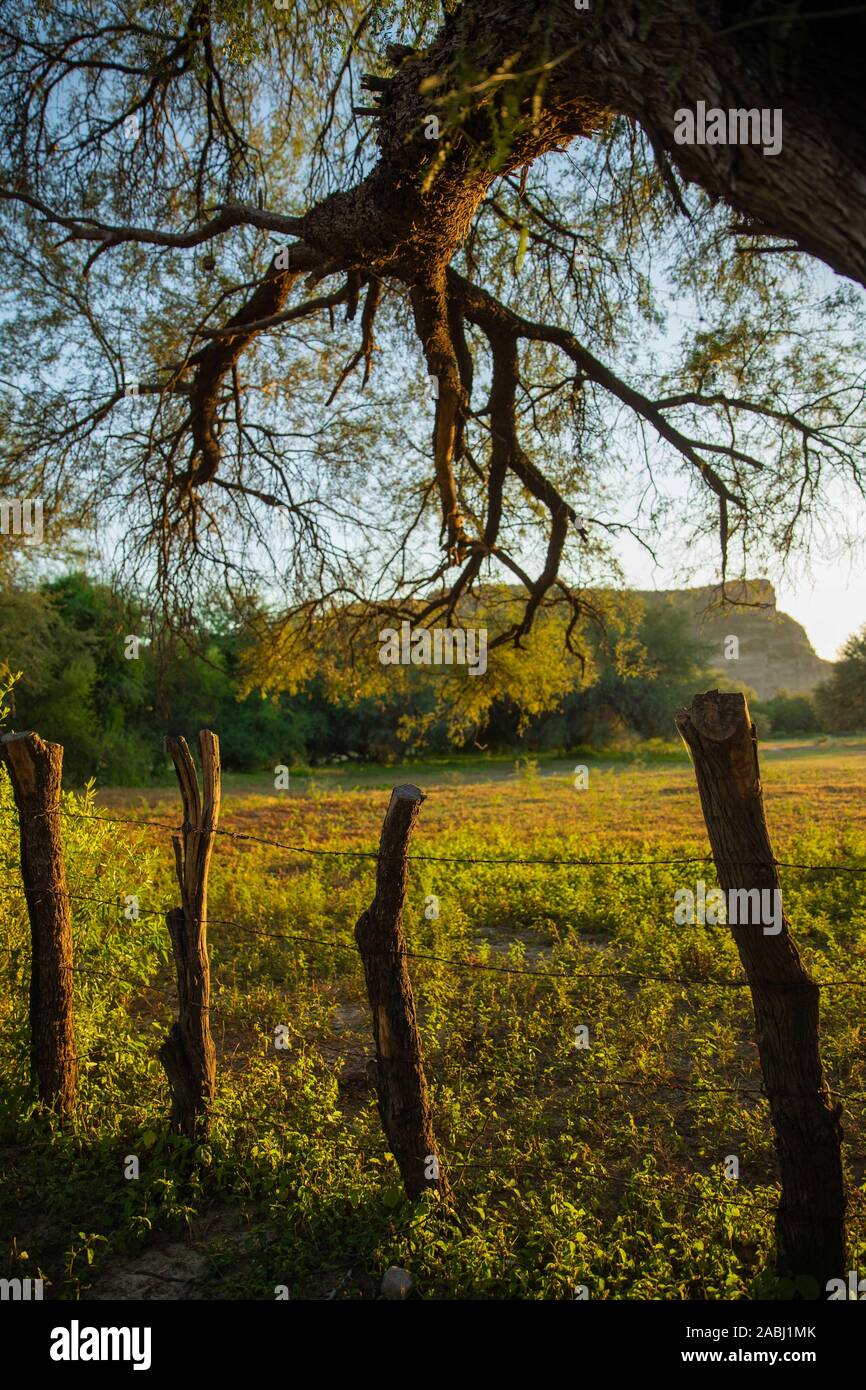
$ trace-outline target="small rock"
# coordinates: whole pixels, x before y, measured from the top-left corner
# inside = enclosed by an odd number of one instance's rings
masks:
[[[414,1279],[409,1271],[392,1265],[386,1272],[382,1279],[381,1290],[382,1296],[387,1299],[396,1300],[405,1299],[416,1285]]]
[[[352,1031],[360,1031],[365,1030],[367,1023],[364,1012],[358,1007],[343,1005],[337,1005],[332,1012],[332,1027],[335,1032]]]

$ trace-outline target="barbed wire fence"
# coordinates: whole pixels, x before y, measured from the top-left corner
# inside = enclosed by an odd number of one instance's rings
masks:
[[[210,843],[220,836],[236,842],[269,847],[292,855],[376,862],[378,880],[397,858],[404,885],[397,884],[398,912],[391,907],[385,944],[368,943],[360,952],[369,986],[371,972],[381,966],[388,972],[406,972],[409,961],[430,962],[458,972],[483,972],[591,987],[592,982],[614,982],[630,985],[649,983],[688,989],[748,989],[754,986],[747,973],[740,977],[644,971],[625,968],[578,970],[501,963],[469,954],[458,956],[408,948],[403,937],[401,918],[406,872],[411,863],[458,865],[580,870],[601,868],[612,874],[632,868],[703,866],[721,868],[718,853],[659,857],[578,857],[445,855],[409,852],[410,823],[395,852],[385,853],[384,839],[378,850],[310,845],[212,825],[205,832]],[[446,1084],[458,1073],[468,1083],[484,1081],[502,1084],[510,1095],[525,1094],[539,1100],[546,1090],[550,1097],[578,1087],[625,1092],[648,1092],[698,1096],[725,1094],[756,1104],[771,1100],[764,1082],[758,1087],[708,1085],[671,1075],[628,1077],[599,1073],[588,1068],[560,1076],[548,1065],[540,1076],[495,1072],[472,1065],[435,1067],[431,1073],[434,1086]],[[294,949],[315,948],[348,953],[358,960],[359,945],[301,932],[285,931],[278,920],[259,925],[233,918],[186,912],[187,928],[199,933],[206,923]],[[82,820],[118,827],[153,828],[170,834],[176,846],[180,837],[203,837],[202,829],[192,823],[187,802],[182,824],[149,818],[82,812],[60,807],[59,803],[38,811],[18,805],[24,843],[26,821]],[[91,905],[111,915],[124,912],[119,900],[70,890],[63,884],[24,884],[31,918],[58,897]],[[866,876],[866,864],[814,863],[780,860],[771,855],[752,859],[736,857],[737,871],[751,866],[765,875],[767,871]],[[428,1165],[435,1152],[420,1044],[413,1018],[407,1041],[420,1078],[419,1094],[430,1131],[419,1153],[417,1143],[401,1168],[408,1192],[419,1160]],[[130,983],[120,975],[70,961],[59,965],[60,974],[77,974],[182,1001],[182,990],[154,983]],[[817,990],[866,989],[866,978],[833,976],[810,981]],[[549,1161],[513,1166],[507,1171],[550,1176],[554,1166]],[[677,1194],[682,1200],[704,1205],[709,1201],[744,1207],[744,1198],[727,1199],[714,1195],[696,1199]],[[458,1183],[464,1173],[491,1166],[467,1159],[458,1165],[453,1180]],[[866,1093],[827,1087],[828,1092],[841,1100],[862,1101]],[[137,908],[135,917],[166,918],[173,908]],[[384,1058],[374,1010],[378,1079],[381,1089]],[[203,1003],[186,1000],[206,1018],[220,1007],[211,1003],[208,995]],[[866,1201],[866,1192],[847,1192],[848,1208]],[[437,1163],[435,1181],[422,1184],[449,1190]],[[382,1115],[391,1150],[402,1148],[388,1128],[387,1117]],[[848,1225],[866,1221],[866,1209],[848,1216]],[[728,923],[704,923],[729,932]],[[415,788],[415,813],[422,794]],[[767,1213],[779,1215],[775,1208],[765,1207]]]
[[[457,1073],[470,1084],[480,1080],[500,1082],[511,1097],[520,1094],[539,1099],[542,1081],[550,1093],[576,1090],[629,1090],[701,1096],[727,1094],[739,1100],[764,1104],[768,1098],[765,1086],[752,1087],[698,1084],[676,1076],[628,1078],[584,1069],[554,1078],[546,1067],[541,1077],[519,1076],[512,1071],[495,1071],[472,1064],[432,1068],[431,1077],[435,1084],[447,1084]],[[657,983],[698,988],[748,988],[747,978],[676,975],[625,969],[581,971],[511,966],[484,960],[405,949],[404,957],[446,965],[457,970],[486,972],[545,980]],[[318,936],[259,927],[237,919],[208,915],[206,923],[260,939],[340,951],[358,960],[357,946]],[[591,858],[547,860],[503,857],[481,861],[506,866],[553,863],[558,867],[629,867],[676,866],[712,861],[712,856],[683,856],[673,858],[628,860]],[[217,833],[230,839],[256,842],[292,852],[378,860],[378,852],[352,849],[321,849],[223,829]],[[73,973],[103,982],[124,985],[137,993],[158,994],[176,1003],[177,987],[146,983],[132,983],[119,974],[77,963]],[[121,900],[69,891],[69,899],[103,909],[113,922],[120,916],[128,926],[143,916],[164,920],[170,908],[136,909],[135,919],[126,919]],[[64,811],[65,818],[133,828],[147,826],[177,833],[182,827],[146,819]],[[739,1211],[756,1209],[755,1201],[712,1194],[696,1199],[677,1191],[677,1201],[701,1207],[711,1203],[736,1207]],[[793,864],[776,860],[779,866],[804,871],[866,874],[866,866],[833,864]],[[509,1166],[505,1175],[551,1176],[555,1163],[534,1161]],[[819,988],[866,988],[866,978],[815,980]],[[409,860],[470,864],[478,862],[473,856],[408,855]],[[494,1160],[486,1162],[458,1161],[454,1183],[467,1171],[489,1171]],[[849,1192],[848,1201],[864,1204],[861,1215],[848,1216],[848,1225],[866,1224],[866,1192]],[[848,1091],[828,1084],[829,1094],[848,1101],[866,1101],[866,1091]],[[652,1182],[679,1181],[667,1175],[653,1173]],[[757,1204],[765,1214],[775,1215],[775,1207]],[[5,860],[5,868],[18,868],[18,861]],[[210,1013],[219,1013],[219,1005],[209,1004]]]

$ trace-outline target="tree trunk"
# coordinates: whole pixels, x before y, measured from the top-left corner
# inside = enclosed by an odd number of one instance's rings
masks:
[[[4,735],[2,742],[19,817],[22,875],[31,928],[32,951],[30,997],[31,1073],[41,1101],[55,1108],[65,1119],[71,1115],[75,1104],[78,1068],[74,1026],[71,912],[62,850],[60,804],[63,750],[60,745],[44,743],[34,732]]]
[[[210,979],[207,946],[207,889],[209,866],[220,810],[220,766],[218,738],[208,730],[199,733],[204,798],[200,798],[196,769],[184,738],[167,740],[179,781],[184,810],[183,837],[172,837],[183,906],[166,914],[175,959],[179,1000],[178,1017],[159,1053],[172,1088],[172,1124],[176,1131],[190,1138],[204,1138],[208,1129],[208,1110],[215,1092],[216,1056],[210,1028]]]
[[[862,101],[862,55],[866,32],[862,19],[833,20],[820,15],[821,5],[802,5],[814,22],[796,22],[796,16],[764,14],[765,23],[753,24],[757,6],[726,0],[619,0],[614,4],[596,4],[586,13],[568,15],[573,44],[560,75],[552,74],[552,88],[573,91],[636,119],[685,177],[748,218],[758,232],[793,240],[802,251],[818,256],[840,273],[866,284],[866,125]],[[699,100],[709,108],[782,110],[782,152],[766,157],[761,145],[677,144],[674,135],[676,111],[683,108],[694,111]],[[573,8],[567,0],[551,0],[559,14]]]
[[[374,901],[359,917],[354,934],[363,960],[376,1049],[378,1106],[385,1134],[398,1165],[408,1197],[415,1200],[425,1188],[438,1189],[444,1196],[447,1192],[446,1178],[440,1171],[416,1017],[413,993],[406,962],[402,915],[408,880],[408,847],[424,794],[416,787],[408,783],[394,788],[382,828]]]
[[[782,1192],[776,1219],[778,1272],[788,1277],[813,1275],[823,1293],[828,1280],[845,1274],[845,1196],[841,1152],[840,1107],[831,1106],[819,1055],[819,990],[805,970],[782,913],[779,932],[767,932],[761,922],[735,925],[731,928],[751,990],[760,1060],[775,1133]],[[751,889],[779,893],[779,880],[769,838],[759,774],[756,734],[744,695],[712,691],[695,697],[689,707],[677,712],[676,724],[693,757],[701,802],[721,888],[725,891]]]
[[[866,123],[861,98],[864,21],[769,17],[767,24],[738,24],[749,6],[710,0],[594,0],[589,10],[577,11],[572,0],[551,0],[540,9],[536,0],[465,0],[447,18],[429,46],[400,63],[376,114],[377,165],[356,187],[327,196],[302,218],[301,240],[332,258],[411,275],[448,262],[464,241],[476,209],[494,179],[580,137],[590,137],[612,113],[638,120],[657,150],[689,180],[748,219],[754,233],[786,238],[843,274],[866,285]],[[700,100],[709,108],[782,111],[782,150],[766,157],[762,144],[677,144],[677,110],[695,110]],[[517,111],[505,142],[494,109],[503,97],[505,71]],[[459,91],[469,82],[479,96],[455,108],[436,94]],[[441,137],[433,142],[424,135],[428,113],[442,115]]]

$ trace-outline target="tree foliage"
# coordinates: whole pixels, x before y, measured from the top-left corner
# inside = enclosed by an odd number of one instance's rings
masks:
[[[815,267],[814,254],[854,277],[861,269],[855,230],[801,189],[807,167],[813,194],[825,175],[812,146],[836,160],[834,188],[856,209],[861,138],[852,112],[850,38],[800,6],[644,0],[577,11],[563,0],[466,0],[459,5],[322,0],[248,6],[237,0],[45,0],[35,9],[0,4],[2,249],[8,284],[2,352],[4,488],[46,497],[52,522],[97,527],[102,545],[178,629],[188,628],[214,582],[241,612],[259,592],[282,621],[284,661],[299,661],[328,624],[348,649],[368,618],[460,625],[489,586],[508,583],[521,600],[503,609],[491,644],[519,650],[545,611],[563,605],[567,651],[586,660],[591,586],[617,581],[617,543],[625,531],[656,553],[695,559],[706,536],[717,537],[720,576],[760,567],[845,525],[845,502],[862,491],[863,323],[861,292]],[[707,71],[748,104],[784,106],[786,146],[774,161],[757,150],[674,146],[674,109],[706,94]]]
[[[0,594],[0,707],[7,703],[10,725],[38,729],[44,738],[64,744],[65,773],[78,785],[95,775],[101,782],[145,785],[171,772],[164,746],[165,734],[193,737],[200,727],[219,729],[223,764],[232,771],[252,772],[332,761],[392,761],[408,754],[536,750],[566,751],[578,745],[670,736],[672,713],[705,678],[703,644],[689,634],[685,616],[671,604],[646,609],[635,596],[596,595],[597,610],[605,613],[605,638],[587,633],[588,662],[582,672],[564,644],[564,612],[543,612],[523,651],[501,648],[483,680],[471,675],[467,667],[382,666],[362,642],[359,662],[349,661],[338,643],[320,646],[315,661],[278,679],[282,660],[263,668],[258,625],[271,621],[262,609],[240,621],[214,601],[194,644],[177,640],[168,654],[129,641],[144,629],[139,605],[76,572],[33,589],[13,588]],[[520,602],[506,591],[486,595],[489,609]]]
[[[866,729],[866,625],[856,633],[851,635],[843,647],[839,659],[834,666],[830,679],[818,687],[815,696],[817,711],[823,727],[832,732],[844,733],[859,732]]]

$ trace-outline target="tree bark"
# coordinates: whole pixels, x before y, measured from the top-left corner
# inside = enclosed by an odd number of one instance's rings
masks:
[[[502,504],[499,460],[489,490],[490,509],[483,539],[465,524],[458,471],[466,402],[464,323],[499,318],[511,344],[519,337],[558,344],[589,377],[629,405],[684,456],[718,496],[722,549],[727,547],[729,503],[746,510],[748,502],[713,469],[703,450],[681,434],[653,401],[625,385],[562,327],[531,325],[456,274],[451,264],[468,237],[480,207],[497,181],[606,128],[620,114],[645,130],[666,186],[680,211],[688,214],[673,170],[737,213],[722,234],[779,238],[866,285],[866,122],[862,106],[859,56],[866,27],[816,14],[773,14],[758,0],[598,0],[582,11],[569,0],[464,0],[447,13],[425,50],[385,45],[392,76],[367,75],[378,102],[361,113],[373,121],[379,159],[359,183],[329,194],[297,217],[248,208],[238,220],[298,238],[288,249],[292,270],[274,265],[223,333],[188,357],[190,421],[197,462],[177,483],[182,496],[216,476],[221,460],[218,404],[228,375],[246,344],[279,319],[299,267],[315,267],[314,279],[341,269],[372,286],[391,278],[406,286],[428,372],[437,382],[433,456],[447,562],[466,567],[451,591],[452,602],[475,582],[485,555],[492,553],[525,583],[525,573],[496,539]],[[528,622],[555,578],[572,519],[565,504],[509,436],[505,449],[496,427],[492,437],[508,469],[551,514],[547,564],[532,588]],[[680,110],[695,112],[699,103],[728,112],[766,112],[782,135],[781,149],[768,155],[761,130],[743,143],[678,143]],[[96,241],[108,233],[79,222],[73,237]],[[500,339],[500,377],[510,346]]]
[[[783,913],[778,934],[767,934],[760,922],[735,925],[731,928],[752,995],[759,1055],[775,1133],[782,1192],[776,1219],[778,1272],[788,1277],[813,1275],[823,1292],[829,1279],[843,1276],[845,1269],[845,1195],[841,1153],[840,1106],[831,1106],[819,1055],[819,989],[804,969]],[[720,884],[724,891],[750,889],[779,892],[780,883],[770,842],[759,773],[756,732],[743,694],[712,691],[695,697],[689,707],[676,713],[676,724],[693,757],[699,793]]]
[[[199,793],[197,773],[185,739],[167,739],[178,777],[184,809],[182,837],[172,837],[183,907],[172,909],[166,916],[175,959],[179,1000],[178,1017],[159,1053],[172,1089],[172,1128],[192,1139],[202,1139],[207,1133],[209,1108],[215,1094],[216,1056],[210,1028],[210,978],[207,945],[207,891],[209,867],[220,810],[220,766],[218,738],[210,731],[200,731],[199,742],[202,767],[203,797]]]
[[[618,0],[569,17],[574,49],[554,83],[636,119],[687,179],[749,218],[756,232],[791,238],[803,251],[818,256],[840,273],[866,283],[866,129],[861,94],[864,21],[822,18],[819,6],[802,6],[814,15],[811,23],[778,16],[754,25],[756,5],[717,0]],[[782,153],[767,157],[759,145],[677,144],[674,138],[675,114],[681,107],[693,110],[701,99],[709,107],[781,110],[784,116]],[[552,0],[557,13],[569,10],[568,0]]]
[[[594,0],[590,10],[577,11],[572,0],[551,0],[540,9],[536,0],[465,0],[446,19],[429,48],[405,58],[386,85],[375,121],[380,161],[360,184],[325,198],[302,218],[301,240],[340,261],[425,279],[427,267],[444,267],[464,241],[478,206],[494,179],[599,128],[612,113],[638,120],[655,146],[684,176],[749,219],[753,233],[788,238],[844,275],[866,284],[866,119],[862,108],[860,62],[866,30],[861,22],[820,17],[752,24],[748,5],[709,0]],[[766,157],[761,145],[677,144],[676,111],[698,104],[725,109],[782,110],[783,150]],[[494,109],[506,89],[519,98],[508,144],[502,143]],[[425,139],[425,120],[430,113],[441,114],[441,138]],[[469,86],[475,95],[448,103]]]
[[[377,1098],[382,1124],[402,1177],[408,1197],[414,1200],[428,1187],[447,1195],[447,1182],[440,1168],[433,1130],[432,1114],[422,1060],[413,993],[406,961],[402,914],[408,882],[408,847],[424,795],[415,785],[404,784],[394,788],[382,828],[374,901],[358,918],[355,935],[364,966],[377,1058]]]
[[[19,819],[22,875],[31,928],[32,947],[30,997],[31,1077],[38,1090],[39,1099],[69,1119],[75,1106],[78,1066],[74,1027],[74,1008],[71,911],[62,849],[60,808],[63,750],[60,745],[44,743],[35,733],[6,734],[0,741],[9,771]]]

